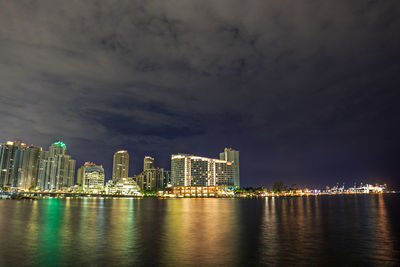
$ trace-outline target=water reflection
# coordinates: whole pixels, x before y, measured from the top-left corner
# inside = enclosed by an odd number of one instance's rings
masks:
[[[280,199],[269,198],[265,200],[265,205],[263,216],[262,235],[259,246],[262,250],[261,262],[266,264],[283,265],[296,265],[302,263],[315,265],[332,264],[347,264],[356,265],[362,263],[372,265],[393,264],[398,261],[399,249],[395,247],[396,240],[389,224],[383,194],[367,196],[326,196]]]
[[[174,199],[165,201],[167,205],[165,243],[161,246],[166,249],[163,255],[163,262],[170,266],[183,265],[216,265],[233,263],[239,251],[237,251],[238,243],[237,228],[238,224],[236,215],[235,200],[227,199]]]
[[[90,199],[44,199],[36,201],[0,201],[0,266],[39,265],[58,265],[62,266],[81,265],[120,265],[124,266],[141,265],[187,266],[200,265],[227,265],[231,266],[264,265],[340,265],[399,265],[399,230],[400,220],[397,209],[400,199],[399,195],[359,195],[355,196],[326,196],[293,198],[237,199]]]
[[[371,242],[367,242],[370,246],[369,250],[376,252],[372,255],[374,262],[382,264],[389,264],[393,256],[393,251],[395,251],[395,244],[396,240],[392,233],[393,233],[392,227],[389,223],[387,212],[383,195],[379,194],[370,199],[371,203],[371,210],[377,210],[373,215],[374,219],[371,223],[371,229],[379,229],[376,231],[372,231],[371,238]],[[386,249],[382,249],[383,246]]]

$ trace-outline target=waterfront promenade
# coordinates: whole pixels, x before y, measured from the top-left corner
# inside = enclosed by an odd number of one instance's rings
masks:
[[[25,199],[54,198],[141,198],[145,197],[166,198],[255,198],[278,197],[298,197],[340,195],[356,195],[379,194],[388,194],[399,193],[392,190],[392,192],[383,192],[377,193],[373,192],[369,193],[361,192],[321,192],[315,193],[311,192],[305,193],[273,193],[273,192],[261,194],[255,194],[257,193],[249,194],[221,195],[209,196],[187,195],[162,195],[157,193],[149,195],[139,194],[112,194],[94,193],[60,192],[24,192],[10,193],[8,192],[0,194],[0,199]]]

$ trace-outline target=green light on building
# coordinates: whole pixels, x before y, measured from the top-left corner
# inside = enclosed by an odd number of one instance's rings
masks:
[[[66,148],[66,144],[61,141],[56,141],[58,142],[54,142],[53,144],[59,147]]]

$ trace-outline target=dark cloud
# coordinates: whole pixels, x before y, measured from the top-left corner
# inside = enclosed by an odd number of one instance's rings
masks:
[[[200,1],[12,1],[0,0],[0,138],[5,139],[17,138],[46,147],[52,140],[60,138],[66,141],[73,156],[80,161],[93,160],[105,164],[109,176],[113,151],[126,147],[133,154],[135,173],[141,169],[140,159],[146,154],[156,155],[161,165],[168,167],[169,154],[177,152],[191,152],[214,157],[227,145],[241,149],[243,185],[269,184],[278,179],[305,185],[335,183],[339,179],[349,182],[355,180],[398,183],[397,152],[399,148],[399,108],[400,38],[398,34],[400,6],[396,1],[267,1]]]

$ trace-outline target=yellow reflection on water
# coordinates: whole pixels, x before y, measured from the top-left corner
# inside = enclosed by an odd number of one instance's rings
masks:
[[[238,229],[237,226],[234,200],[230,199],[175,199],[167,201],[166,225],[165,242],[162,247],[167,249],[163,255],[164,262],[168,265],[208,265],[213,264],[217,265],[228,264],[237,251],[238,241],[236,238]]]
[[[78,208],[80,209],[79,240],[82,247],[85,247],[91,251],[95,251],[97,247],[99,240],[97,234],[98,208],[97,206],[98,204],[96,199],[88,198],[84,198],[80,200],[81,204]]]
[[[120,264],[127,265],[131,262],[135,262],[137,256],[133,253],[127,257],[127,252],[131,250],[132,252],[138,237],[135,225],[136,224],[134,215],[135,211],[134,199],[123,198],[121,199],[115,199],[111,200],[111,205],[107,211],[105,220],[108,220],[108,229],[104,229],[106,236],[107,254],[113,255],[114,260],[113,264]]]
[[[372,212],[371,219],[372,219],[371,226],[371,233],[373,242],[368,243],[371,245],[375,255],[373,256],[378,260],[380,264],[385,264],[386,261],[390,261],[393,257],[393,252],[395,251],[395,247],[394,238],[391,234],[393,232],[389,223],[387,211],[383,194],[378,194],[370,198],[372,208],[371,211]]]
[[[38,239],[39,232],[38,215],[38,201],[33,201],[32,200],[31,211],[28,221],[27,227],[28,231],[26,235],[27,242],[34,245]]]
[[[306,259],[315,257],[319,250],[315,246],[315,236],[320,230],[319,226],[321,223],[318,212],[318,200],[315,198],[308,197],[274,198],[265,198],[264,208],[262,216],[260,247],[262,248],[260,258],[262,263],[268,265],[280,265],[282,264],[295,265],[299,262],[306,262]]]
[[[275,197],[270,198],[268,196],[265,200],[265,206],[263,210],[262,222],[261,227],[261,241],[260,241],[262,249],[261,256],[261,261],[267,264],[269,260],[274,257],[277,257],[279,251],[278,242],[278,237],[277,233],[278,225],[276,214]]]

